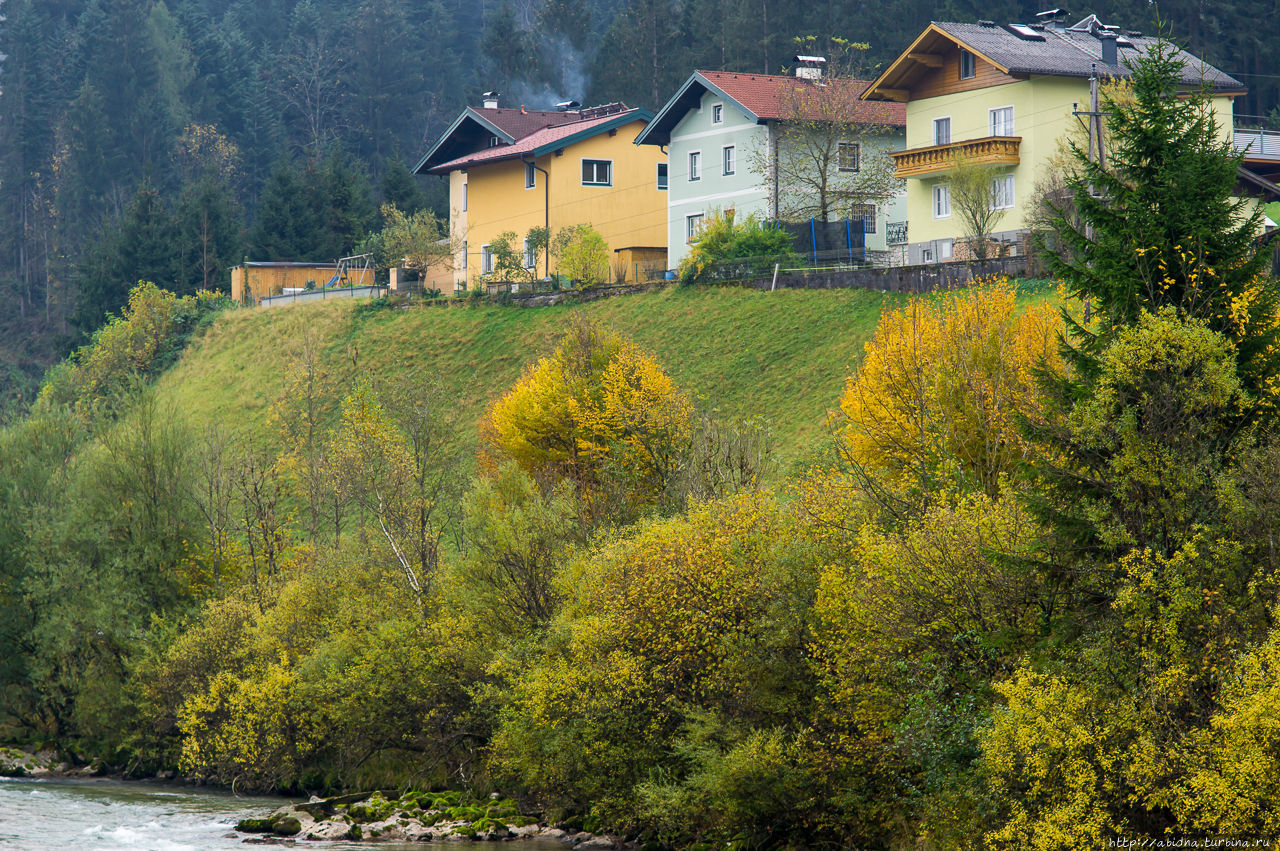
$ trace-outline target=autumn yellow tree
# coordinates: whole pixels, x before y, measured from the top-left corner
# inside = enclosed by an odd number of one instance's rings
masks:
[[[589,323],[578,323],[565,335],[553,353],[531,365],[512,389],[492,405],[481,425],[485,466],[494,470],[503,458],[509,458],[546,487],[560,480],[572,480],[591,513],[630,514],[659,500],[681,470],[691,438],[692,406],[687,396],[679,390],[652,356],[612,333]]]
[[[931,490],[958,478],[995,495],[1001,479],[1034,451],[1019,429],[1018,417],[1031,411],[1038,397],[1034,373],[1040,365],[1058,364],[1059,322],[1050,307],[1017,308],[1017,286],[1006,277],[979,279],[972,288],[932,299],[916,298],[902,308],[884,313],[858,374],[849,380],[840,402],[843,444],[855,466],[875,476]]]

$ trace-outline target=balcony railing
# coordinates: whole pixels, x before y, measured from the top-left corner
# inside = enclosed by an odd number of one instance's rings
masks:
[[[896,245],[908,243],[908,222],[891,222],[887,224],[886,233],[886,241],[888,245]]]
[[[1280,132],[1261,129],[1251,129],[1235,128],[1233,138],[1234,147],[1237,152],[1243,152],[1247,160],[1259,160],[1280,161]]]
[[[892,152],[896,168],[895,175],[900,178],[915,177],[948,171],[954,168],[957,153],[969,162],[984,165],[1016,165],[1020,162],[1019,155],[1020,137],[986,137],[979,139]]]

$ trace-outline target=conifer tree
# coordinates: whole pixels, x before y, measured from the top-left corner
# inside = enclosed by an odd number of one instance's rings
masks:
[[[1280,291],[1262,275],[1267,258],[1252,251],[1252,241],[1260,232],[1261,211],[1233,195],[1241,157],[1234,152],[1229,128],[1217,123],[1208,91],[1184,97],[1183,64],[1174,45],[1161,41],[1133,64],[1133,101],[1121,104],[1106,96],[1102,109],[1108,114],[1105,164],[1091,161],[1083,150],[1073,144],[1075,162],[1073,198],[1079,221],[1061,213],[1053,220],[1062,249],[1048,255],[1049,268],[1076,297],[1089,300],[1093,324],[1070,323],[1078,364],[1086,369],[1121,329],[1135,324],[1144,311],[1154,312],[1168,305],[1228,336],[1240,346],[1240,365],[1243,378],[1275,373],[1277,329],[1273,327]]]

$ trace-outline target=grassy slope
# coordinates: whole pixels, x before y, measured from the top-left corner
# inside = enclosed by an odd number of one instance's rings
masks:
[[[282,371],[298,356],[307,327],[321,340],[329,376],[328,393],[336,404],[359,370],[379,381],[399,370],[427,370],[440,375],[449,396],[455,398],[464,439],[475,443],[475,425],[488,404],[517,379],[524,365],[550,350],[572,314],[582,314],[611,327],[652,351],[677,382],[702,403],[736,414],[761,414],[773,423],[784,466],[819,444],[827,412],[834,407],[846,376],[859,360],[884,304],[896,296],[858,290],[757,292],[739,289],[673,289],[585,304],[532,309],[503,306],[469,306],[362,312],[350,301],[224,314],[160,382],[160,394],[191,414],[195,423],[215,421],[231,425],[241,434],[271,437],[268,410],[283,386]]]

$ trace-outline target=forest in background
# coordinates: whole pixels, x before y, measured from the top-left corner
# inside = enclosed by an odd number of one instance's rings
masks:
[[[446,213],[443,184],[412,177],[409,168],[462,107],[490,88],[502,91],[504,104],[544,107],[567,97],[591,103],[619,100],[655,110],[694,67],[776,73],[790,61],[796,36],[840,36],[870,43],[870,63],[888,62],[931,20],[1027,21],[1041,8],[1025,0],[866,3],[843,0],[807,4],[757,0],[429,0],[3,0],[0,33],[0,325],[0,400],[15,411],[30,401],[44,370],[122,308],[131,287],[145,279],[182,294],[226,283],[226,268],[246,257],[261,260],[333,260],[378,223],[379,203]],[[1071,9],[1073,19],[1093,11],[1109,23],[1151,31],[1156,11],[1184,46],[1247,82],[1251,93],[1237,105],[1237,117],[1256,122],[1276,113],[1280,73],[1262,57],[1280,55],[1280,32],[1257,24],[1271,11],[1269,3],[1183,0],[1152,4],[1102,0],[1089,8]]]

